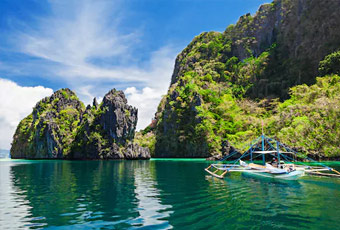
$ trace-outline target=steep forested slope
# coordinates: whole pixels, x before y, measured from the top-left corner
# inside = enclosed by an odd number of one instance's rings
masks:
[[[38,102],[34,108],[32,113],[22,120],[19,124],[14,135],[11,150],[11,154],[12,158],[60,158],[67,157],[70,151],[70,147],[76,134],[81,115],[85,108],[82,102],[78,98],[75,93],[68,89],[62,89],[57,91],[52,95]]]
[[[146,159],[151,157],[148,148],[143,148],[133,142],[137,120],[137,109],[127,104],[127,101],[123,92],[113,89],[106,94],[101,105],[94,99],[93,106],[88,105],[86,109],[74,92],[68,89],[62,89],[55,92],[49,97],[47,97],[37,103],[32,113],[22,120],[19,124],[14,135],[11,150],[11,158],[47,159]]]
[[[286,141],[294,147],[298,147],[306,153],[316,153],[323,156],[334,156],[334,149],[330,146],[340,146],[333,136],[338,132],[339,127],[335,123],[339,108],[335,106],[337,98],[327,96],[327,91],[338,92],[337,76],[330,76],[319,80],[315,86],[307,86],[315,83],[320,64],[320,75],[338,73],[336,49],[340,49],[340,21],[337,16],[340,11],[340,1],[296,0],[276,0],[272,3],[261,6],[254,16],[248,14],[241,17],[236,25],[230,25],[223,33],[215,32],[203,33],[195,38],[177,57],[174,71],[168,93],[161,102],[155,117],[155,124],[139,135],[139,143],[155,148],[154,153],[156,157],[206,157],[228,153],[231,148],[242,146],[261,133],[261,122],[264,121],[266,133],[280,137],[281,141]],[[321,129],[317,129],[316,114],[323,114],[323,110],[327,114]],[[324,133],[319,139],[313,136],[327,127],[332,127],[333,131],[328,131],[329,135]],[[307,95],[299,95],[303,89],[316,97],[312,101]],[[307,85],[291,88],[291,99],[283,103],[289,96],[290,87],[306,83]],[[297,126],[299,122],[304,124],[304,131],[299,133]],[[320,94],[311,93],[318,87]],[[329,136],[333,141],[323,143]],[[327,69],[324,65],[334,65]],[[294,141],[298,136],[302,140]],[[313,137],[317,143],[312,144]],[[320,105],[319,100],[326,103]],[[311,110],[303,110],[306,106]],[[328,82],[335,81],[334,85]],[[320,86],[323,81],[326,85]],[[298,133],[293,134],[292,129]]]

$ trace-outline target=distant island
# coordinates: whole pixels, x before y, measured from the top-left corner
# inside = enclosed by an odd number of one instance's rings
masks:
[[[177,56],[168,92],[160,102],[152,123],[142,131],[135,133],[137,118],[137,110],[128,105],[123,92],[114,90],[110,91],[99,105],[94,99],[93,105],[85,109],[83,104],[71,90],[65,89],[57,91],[51,96],[39,102],[30,115],[21,121],[14,136],[11,152],[13,158],[104,159],[147,159],[151,157],[185,157],[218,159],[236,149],[242,151],[249,147],[249,141],[262,134],[262,126],[267,136],[272,136],[294,149],[314,159],[333,160],[340,158],[340,76],[340,22],[338,18],[340,10],[340,1],[286,1],[276,0],[271,3],[262,5],[255,15],[242,15],[236,24],[228,26],[224,32],[205,32],[199,35]]]
[[[10,151],[9,150],[1,149],[0,150],[0,158],[9,158],[10,156]]]

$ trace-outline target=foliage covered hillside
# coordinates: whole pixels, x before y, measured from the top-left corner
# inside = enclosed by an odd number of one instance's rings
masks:
[[[141,147],[133,143],[137,121],[138,110],[135,108],[127,104],[127,101],[123,92],[113,89],[105,95],[101,104],[97,104],[95,99],[92,107],[88,106],[83,114],[79,127],[79,130],[76,136],[75,141],[71,149],[72,158],[79,159],[146,159],[150,158],[149,150]]]
[[[18,126],[14,136],[11,151],[12,158],[60,158],[67,157],[70,152],[70,147],[73,142],[77,132],[81,114],[85,110],[83,103],[78,98],[75,93],[68,89],[62,89],[55,92],[51,97],[47,97],[37,103],[32,113],[21,121]]]
[[[44,98],[33,108],[33,112],[21,121],[18,126],[14,135],[11,150],[11,158],[48,159],[149,159],[150,155],[149,150],[140,146],[133,141],[137,120],[137,109],[127,104],[127,101],[123,92],[113,89],[104,96],[103,101],[99,106],[95,98],[92,106],[88,105],[86,109],[75,93],[68,89],[62,89],[55,92],[49,97]]]
[[[326,83],[339,78],[330,74],[339,74],[339,52],[333,52],[340,48],[340,21],[336,18],[340,8],[340,1],[325,1],[309,0],[295,1],[277,0],[270,4],[263,5],[254,16],[248,14],[240,18],[236,25],[229,26],[224,33],[213,32],[203,33],[195,38],[177,57],[169,91],[160,104],[155,117],[157,124],[137,136],[140,144],[154,148],[155,157],[206,157],[226,154],[234,147],[239,148],[261,133],[261,122],[264,121],[266,134],[280,137],[281,141],[299,148],[305,153],[331,157],[340,154],[331,147],[339,145],[334,137],[338,132],[339,127],[335,125],[339,108],[335,105],[338,99],[327,94],[332,91],[336,95],[338,83]],[[316,83],[316,77],[320,72],[320,76],[330,75],[318,81],[316,85],[308,86]],[[292,98],[282,103],[289,97],[289,90]],[[292,87],[304,83],[308,85]],[[319,89],[319,95],[313,92]],[[314,96],[308,99],[309,93]],[[315,132],[323,132],[317,136]],[[302,94],[303,89],[308,95]]]
[[[327,0],[323,1],[315,0],[276,0],[269,4],[262,5],[254,16],[247,14],[241,17],[235,25],[230,25],[223,33],[215,32],[203,33],[195,38],[177,57],[171,83],[173,84],[189,71],[193,71],[202,76],[207,74],[225,76],[230,77],[229,82],[248,86],[246,95],[255,98],[274,97],[287,98],[289,87],[304,83],[311,84],[315,82],[315,77],[318,73],[319,62],[327,55],[340,47],[340,21],[337,14],[340,10],[340,1]],[[240,71],[239,65],[247,65],[246,70]],[[264,65],[262,69],[257,69],[260,64]],[[263,59],[264,51],[267,58]],[[257,59],[262,56],[262,60]]]
[[[270,129],[272,134],[276,134],[280,140],[289,145],[295,147],[300,151],[311,155],[315,158],[322,156],[330,158],[340,156],[340,79],[339,74],[317,78],[317,83],[309,87],[306,85],[301,85],[291,88],[291,98],[278,105],[276,109],[276,113],[272,119],[272,123],[268,125],[268,129]]]
[[[210,152],[214,155],[226,154],[231,146],[244,151],[250,141],[261,135],[263,121],[266,134],[277,138],[282,142],[315,159],[322,158],[336,158],[340,156],[340,75],[328,75],[316,78],[316,84],[309,86],[305,84],[290,88],[290,99],[281,102],[277,100],[265,100],[255,101],[245,98],[238,98],[234,96],[230,87],[225,87],[224,83],[218,83],[212,80],[204,80],[186,75],[185,80],[190,82],[179,88],[177,97],[172,104],[162,106],[176,110],[177,118],[184,117],[178,121],[183,129],[178,140],[172,139],[166,141],[172,141],[176,148],[177,153],[176,157],[186,156],[194,150],[203,154]],[[153,150],[155,143],[160,145],[156,130],[146,132],[139,133],[138,141]],[[327,62],[328,56],[320,66],[325,65],[331,68],[339,68],[340,66]],[[180,149],[181,143],[185,141],[191,143],[187,149]],[[201,99],[196,95],[202,95]],[[188,155],[194,157],[196,155]]]

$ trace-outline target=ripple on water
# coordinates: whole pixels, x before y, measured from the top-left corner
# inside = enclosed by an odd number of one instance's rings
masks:
[[[340,215],[338,209],[340,205],[340,183],[332,180],[319,178],[315,179],[308,177],[297,182],[284,182],[248,177],[241,174],[229,176],[224,180],[217,179],[207,175],[203,170],[206,164],[197,162],[117,161],[97,162],[37,161],[33,164],[0,163],[0,227],[6,229],[37,229],[41,228],[60,229],[70,228],[81,229],[133,229],[137,228],[146,229],[260,229],[327,229],[336,229],[340,224]]]

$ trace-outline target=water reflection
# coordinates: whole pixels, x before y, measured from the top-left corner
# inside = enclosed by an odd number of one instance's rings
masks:
[[[2,161],[0,167],[0,215],[0,225],[2,229],[9,229],[11,228],[16,229],[27,228],[27,226],[31,226],[31,221],[37,218],[32,215],[30,211],[32,208],[26,198],[21,189],[14,186],[13,185],[12,181],[15,180],[10,173],[10,169],[13,165],[10,161],[6,162]],[[45,225],[44,223],[41,223],[37,226],[41,227]]]
[[[139,216],[129,223],[132,223],[134,227],[147,227],[155,229],[168,229],[172,227],[166,219],[173,212],[168,210],[172,208],[172,205],[163,205],[160,198],[160,192],[157,188],[157,183],[155,179],[156,175],[154,162],[145,161],[146,162],[142,162],[144,167],[139,167],[134,171],[135,185],[135,190],[137,201]]]
[[[230,176],[223,180],[219,180],[210,176],[206,176],[210,188],[208,191],[212,196],[217,193],[223,194],[223,205],[227,206],[227,212],[220,213],[224,215],[224,221],[221,217],[220,227],[224,224],[228,224],[231,228],[255,226],[255,229],[318,229],[322,227],[324,229],[334,229],[338,228],[339,224],[340,213],[337,208],[340,204],[340,185],[339,181],[332,180],[331,187],[324,184],[327,179],[306,177],[298,181],[289,181],[269,180],[245,176],[239,174]],[[323,181],[324,188],[317,181]]]
[[[153,229],[223,229],[227,228],[234,229],[337,229],[340,224],[340,180],[317,178],[304,178],[296,182],[281,182],[245,177],[240,174],[221,180],[207,176],[203,169],[207,163],[171,161],[26,161],[0,161],[0,229],[37,229],[42,228],[63,229],[67,228],[114,229],[148,228]]]
[[[125,162],[121,161],[113,162],[99,162],[101,161],[86,162],[47,161],[43,162],[39,162],[24,164],[11,164],[7,168],[1,165],[1,169],[9,175],[2,173],[0,178],[8,178],[8,181],[1,179],[2,189],[1,197],[4,197],[7,190],[8,198],[4,202],[10,211],[12,216],[1,215],[1,224],[6,223],[14,228],[11,221],[17,217],[16,223],[22,227],[38,228],[45,225],[56,228],[71,225],[75,227],[87,227],[110,226],[115,225],[119,228],[125,228],[131,226],[128,222],[139,216],[136,203],[137,198],[134,189],[135,179],[135,175],[134,171],[139,169],[137,162]],[[26,212],[21,214],[15,209],[19,209]],[[16,200],[14,204],[9,203],[12,199]],[[1,212],[5,212],[3,208],[0,208]]]

